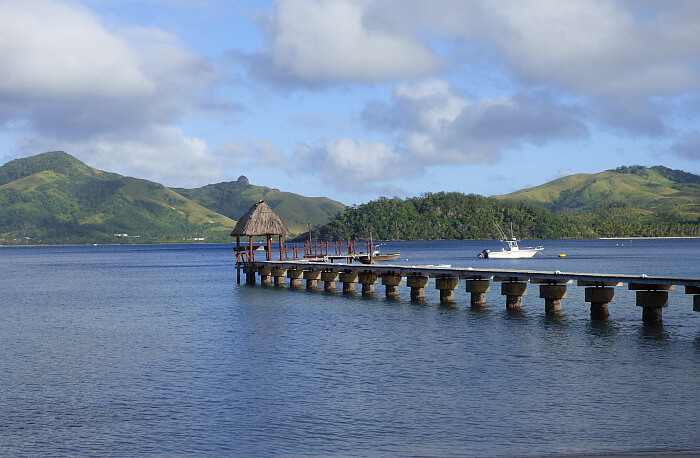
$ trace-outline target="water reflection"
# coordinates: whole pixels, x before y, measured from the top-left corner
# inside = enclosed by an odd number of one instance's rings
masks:
[[[638,327],[637,332],[637,336],[643,340],[639,342],[643,342],[644,340],[651,341],[666,341],[670,339],[670,333],[664,328],[662,324],[656,324],[652,325],[648,324],[643,324]]]
[[[616,334],[618,330],[616,325],[612,323],[608,320],[591,320],[586,327],[587,333],[593,337],[598,338],[607,338],[612,337]]]

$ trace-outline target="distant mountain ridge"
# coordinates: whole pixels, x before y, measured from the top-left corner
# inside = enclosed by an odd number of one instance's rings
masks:
[[[237,221],[256,201],[265,200],[294,234],[306,232],[308,222],[315,228],[314,237],[325,238],[416,240],[490,238],[494,236],[494,223],[514,225],[518,236],[531,238],[667,236],[700,236],[700,176],[660,166],[650,167],[630,166],[593,174],[576,174],[506,195],[487,197],[457,193],[436,193],[402,200],[385,198],[350,208],[325,197],[306,197],[262,186],[251,185],[243,175],[236,181],[213,184],[194,189],[168,188],[158,183],[94,169],[65,152],[56,151],[11,161],[0,167],[0,242],[5,244],[132,243],[197,240],[230,241],[229,233]]]
[[[307,197],[262,186],[250,185],[246,176],[242,176],[236,181],[219,183],[193,189],[171,188],[178,193],[206,207],[230,218],[238,219],[246,213],[251,206],[260,200],[265,200],[270,207],[283,221],[292,233],[301,233],[306,231],[309,223],[315,227],[326,223],[335,215],[345,209],[345,205],[325,197]]]
[[[648,167],[640,166],[628,166],[593,174],[576,174],[565,177],[534,187],[495,197],[501,199],[519,200],[539,205],[555,213],[573,215],[604,208],[624,206],[640,215],[671,214],[682,221],[700,221],[700,176],[661,166]]]
[[[404,199],[380,199],[346,210],[317,231],[318,238],[325,240],[340,238],[366,238],[372,233],[376,239],[401,240],[478,239],[499,237],[494,223],[507,226],[512,224],[518,236],[524,238],[648,237],[700,236],[700,176],[660,166],[651,167],[629,166],[594,174],[577,174],[558,179],[542,185],[505,195],[488,197],[455,193],[439,193]]]
[[[159,242],[191,240],[230,241],[229,234],[236,222],[252,204],[261,198],[272,197],[274,205],[283,213],[288,208],[297,212],[296,218],[319,225],[331,218],[327,215],[344,208],[342,204],[324,198],[314,199],[247,184],[247,179],[190,190],[181,190],[192,199],[158,183],[94,169],[64,151],[54,151],[11,161],[0,168],[0,241],[7,244],[28,243],[90,243]],[[224,215],[199,203],[198,199],[228,212],[233,218]],[[306,225],[294,224],[295,219],[290,218],[292,231],[305,229]],[[237,185],[240,196],[233,191]]]

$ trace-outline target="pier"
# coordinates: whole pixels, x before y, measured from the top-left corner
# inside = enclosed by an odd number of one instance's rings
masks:
[[[522,270],[458,268],[428,265],[416,266],[374,264],[374,256],[378,254],[371,239],[365,242],[330,242],[313,243],[309,224],[309,240],[302,246],[285,244],[282,238],[290,232],[281,220],[263,201],[259,201],[237,223],[231,234],[236,240],[235,252],[238,283],[242,270],[246,275],[246,283],[255,284],[258,276],[261,284],[268,285],[285,286],[288,278],[290,288],[316,289],[322,281],[324,291],[336,292],[336,283],[341,282],[343,293],[355,293],[356,284],[360,282],[362,295],[375,295],[375,284],[381,280],[387,298],[399,297],[399,288],[405,279],[412,301],[425,299],[425,290],[432,278],[442,304],[452,304],[456,302],[455,292],[463,280],[472,307],[485,307],[486,293],[490,292],[492,284],[500,284],[500,294],[505,297],[506,309],[520,310],[529,285],[539,286],[539,297],[543,300],[546,315],[560,315],[562,311],[562,300],[567,298],[567,286],[574,284],[584,288],[585,302],[590,303],[591,320],[606,320],[609,316],[609,304],[615,300],[615,287],[625,286],[636,293],[636,305],[642,308],[642,319],[645,324],[658,324],[662,322],[662,309],[669,306],[668,291],[675,291],[680,286],[685,288],[685,294],[692,296],[693,311],[700,312],[700,278],[682,278],[640,275],[621,275]],[[273,236],[279,236],[279,261],[273,260],[273,250],[271,241]],[[254,246],[253,237],[266,237],[266,245]],[[265,260],[259,261],[255,259],[257,251],[265,254]],[[240,237],[249,237],[247,246],[240,244]],[[360,260],[362,265],[351,263]]]
[[[412,300],[423,300],[430,279],[434,280],[442,304],[452,304],[456,303],[455,292],[463,281],[465,290],[470,296],[470,307],[482,307],[486,305],[485,296],[494,284],[500,284],[500,294],[505,297],[505,307],[514,310],[522,308],[522,297],[526,295],[529,285],[538,286],[539,297],[544,300],[544,310],[547,315],[558,315],[562,313],[562,300],[566,298],[569,285],[585,288],[585,301],[590,303],[590,315],[592,320],[603,320],[609,317],[608,305],[615,299],[615,288],[624,286],[636,292],[636,305],[642,309],[642,319],[645,324],[658,324],[662,322],[662,310],[669,305],[668,292],[684,286],[686,294],[692,297],[693,311],[700,312],[700,278],[683,278],[640,275],[619,275],[549,271],[461,268],[434,266],[414,266],[378,264],[363,265],[301,259],[289,260],[259,260],[237,261],[237,265],[246,275],[246,283],[270,285],[285,286],[288,278],[290,288],[316,289],[322,286],[325,291],[336,291],[338,282],[342,284],[342,292],[347,293],[356,293],[356,284],[360,282],[362,295],[375,295],[375,286],[381,281],[386,297],[397,297],[404,278]]]

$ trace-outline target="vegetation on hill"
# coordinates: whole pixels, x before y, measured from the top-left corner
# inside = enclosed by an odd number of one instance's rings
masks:
[[[246,177],[242,176],[236,181],[213,184],[194,189],[172,188],[178,193],[218,213],[235,220],[240,219],[257,201],[264,200],[270,207],[284,222],[290,232],[298,234],[307,231],[308,222],[315,226],[327,223],[334,215],[346,208],[343,204],[324,197],[307,197],[266,187],[251,185]]]
[[[336,216],[331,222],[313,232],[311,236],[324,240],[366,239],[370,237],[380,240],[436,240],[493,239],[499,237],[495,224],[497,223],[509,233],[511,223],[516,237],[526,239],[549,238],[584,237],[590,235],[582,228],[571,222],[544,209],[528,203],[495,199],[472,194],[466,195],[459,193],[430,193],[422,196],[405,199],[393,198],[384,198],[351,208]]]
[[[307,223],[313,223],[313,237],[324,240],[394,240],[489,239],[498,238],[496,224],[524,239],[551,238],[662,236],[700,236],[700,176],[662,167],[624,167],[596,174],[577,174],[504,196],[485,197],[473,194],[433,193],[407,199],[383,198],[350,208],[326,198],[310,198],[265,187],[251,185],[244,176],[234,182],[218,183],[195,189],[167,188],[157,183],[96,170],[64,152],[51,152],[9,162],[0,168],[0,243],[133,243],[193,240],[230,241],[229,233],[237,220],[257,201],[265,200],[293,233],[306,235]]]
[[[0,168],[0,237],[4,243],[136,243],[203,238],[207,240],[228,240],[228,234],[236,222],[191,201],[158,183],[95,170],[64,152],[52,152],[13,161]]]
[[[559,214],[578,214],[588,210],[609,206],[626,206],[628,211],[634,210],[638,215],[646,215],[659,212],[676,214],[683,221],[691,222],[700,220],[700,176],[659,166],[651,167],[633,166],[624,167],[595,174],[577,174],[558,179],[539,186],[496,197],[501,199],[520,200],[543,206],[549,210]]]
[[[700,176],[659,166],[649,168],[641,166],[629,166],[594,174],[577,174],[558,179],[539,186],[496,197],[500,199],[526,202],[541,206],[559,215],[567,215],[580,227],[588,227],[591,234],[602,237],[663,236],[700,236]]]

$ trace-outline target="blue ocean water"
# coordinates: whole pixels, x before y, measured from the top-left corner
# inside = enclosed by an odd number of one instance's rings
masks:
[[[644,326],[632,292],[618,287],[608,322],[591,322],[582,289],[570,286],[561,317],[547,317],[533,284],[520,312],[509,312],[495,286],[484,310],[471,310],[462,284],[454,307],[440,306],[437,291],[427,289],[424,303],[411,302],[405,285],[398,300],[385,299],[380,284],[374,297],[236,284],[231,245],[205,245],[38,247],[0,248],[0,349],[0,456],[256,455],[521,456],[658,452],[699,452],[700,319],[683,287],[671,292],[662,327]],[[498,242],[387,243],[382,252],[401,251],[400,263],[411,265],[444,263],[460,266],[700,277],[700,240],[545,240],[545,251],[528,260],[501,261],[475,258],[483,248],[498,248]]]

